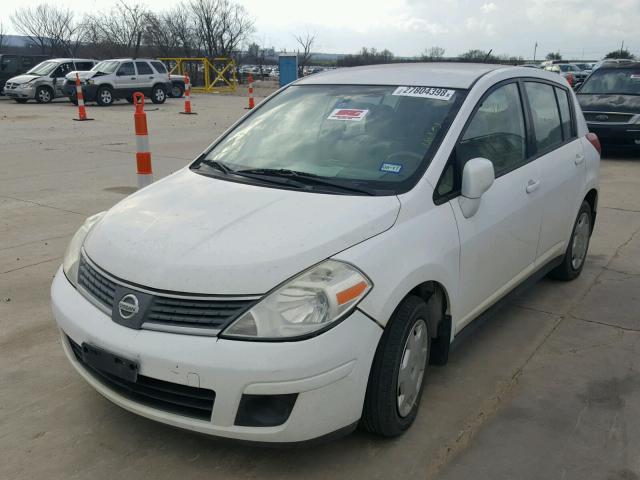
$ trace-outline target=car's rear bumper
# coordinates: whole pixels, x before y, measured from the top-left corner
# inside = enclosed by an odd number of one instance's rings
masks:
[[[619,148],[640,149],[640,124],[607,125],[599,123],[588,123],[589,131],[595,133],[598,137],[601,143],[606,146]]]
[[[61,331],[64,350],[71,364],[96,390],[113,402],[130,411],[160,422],[204,433],[243,440],[274,443],[305,442],[354,425],[360,418],[371,364],[382,330],[375,322],[357,310],[333,329],[307,340],[292,342],[254,342],[131,329],[115,323],[80,294],[59,270],[54,280],[51,293],[54,316]],[[112,388],[77,358],[71,340],[77,347],[86,343],[138,362],[139,374],[152,381],[168,382],[172,385],[186,386],[215,391],[211,417],[200,419],[169,412],[143,403]],[[282,395],[297,394],[293,408],[285,422],[276,426],[239,426],[237,416],[243,395]]]

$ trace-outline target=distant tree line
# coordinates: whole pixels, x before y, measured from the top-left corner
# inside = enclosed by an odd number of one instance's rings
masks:
[[[184,0],[167,11],[153,11],[141,3],[120,0],[110,9],[79,17],[70,9],[47,3],[43,3],[33,7],[18,8],[11,16],[11,21],[16,31],[27,37],[31,43],[43,54],[52,56],[125,57],[136,57],[144,55],[165,57],[172,56],[199,56],[214,57],[231,56],[255,31],[254,22],[244,7],[231,0]]]

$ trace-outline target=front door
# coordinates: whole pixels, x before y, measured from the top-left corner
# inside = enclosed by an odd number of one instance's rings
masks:
[[[119,67],[116,73],[115,85],[118,92],[118,96],[125,97],[131,95],[137,85],[137,76],[134,67],[134,63],[129,61],[130,62],[123,62]]]
[[[452,155],[449,178],[452,189],[459,188],[461,180],[460,176],[466,161],[479,157],[490,159],[494,166],[496,180],[489,190],[482,196],[479,210],[469,218],[464,217],[455,191],[447,195],[456,219],[460,239],[459,304],[456,310],[454,327],[457,332],[529,274],[535,261],[541,221],[540,172],[536,162],[529,162],[525,119],[519,83],[500,84],[488,92],[477,107]],[[447,194],[439,186],[438,192]]]

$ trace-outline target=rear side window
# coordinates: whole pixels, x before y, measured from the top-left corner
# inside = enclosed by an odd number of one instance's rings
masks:
[[[560,111],[562,130],[564,140],[570,139],[573,135],[572,121],[568,93],[564,90],[556,87],[555,90],[557,98]]]
[[[135,62],[137,70],[140,75],[152,74],[153,72],[151,68],[146,62],[140,61],[139,62]]]
[[[83,71],[87,71],[91,69],[94,65],[94,63],[92,62],[75,62],[75,64],[76,70]]]
[[[553,86],[535,82],[526,82],[525,87],[529,101],[535,133],[535,141],[538,152],[545,151],[550,149],[562,143],[563,139],[561,121]]]
[[[167,70],[165,66],[162,62],[156,61],[150,63],[152,64],[152,65],[158,73],[167,73]]]
[[[511,170],[526,161],[526,137],[523,110],[518,87],[516,83],[511,83],[500,87],[487,96],[474,114],[460,142],[456,147],[456,154],[460,172],[468,160],[478,157],[488,158],[494,165],[494,169],[497,176]]]

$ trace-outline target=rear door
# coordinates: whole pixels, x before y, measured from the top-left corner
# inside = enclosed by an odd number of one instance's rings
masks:
[[[155,83],[155,76],[154,72],[150,66],[146,61],[136,61],[135,64],[137,72],[137,80],[136,89],[141,91],[147,95],[150,95],[151,89]]]
[[[523,105],[521,87],[517,80],[498,84],[488,91],[477,106],[455,148],[449,163],[437,187],[436,203],[449,199],[458,227],[461,245],[460,256],[459,288],[460,308],[455,328],[457,332],[532,272],[536,256],[541,218],[540,174],[538,164],[530,161],[530,142],[527,134],[528,122]],[[459,205],[459,192],[462,172],[466,161],[478,157],[487,158],[493,163],[496,177],[494,184],[482,197],[478,213],[466,219]]]
[[[540,191],[544,200],[539,244],[537,250],[538,263],[543,263],[555,257],[562,255],[581,202],[580,196],[586,180],[586,166],[582,144],[577,137],[575,118],[571,93],[565,88],[541,81],[526,81],[524,90],[528,101],[532,127],[534,156],[540,168]]]

